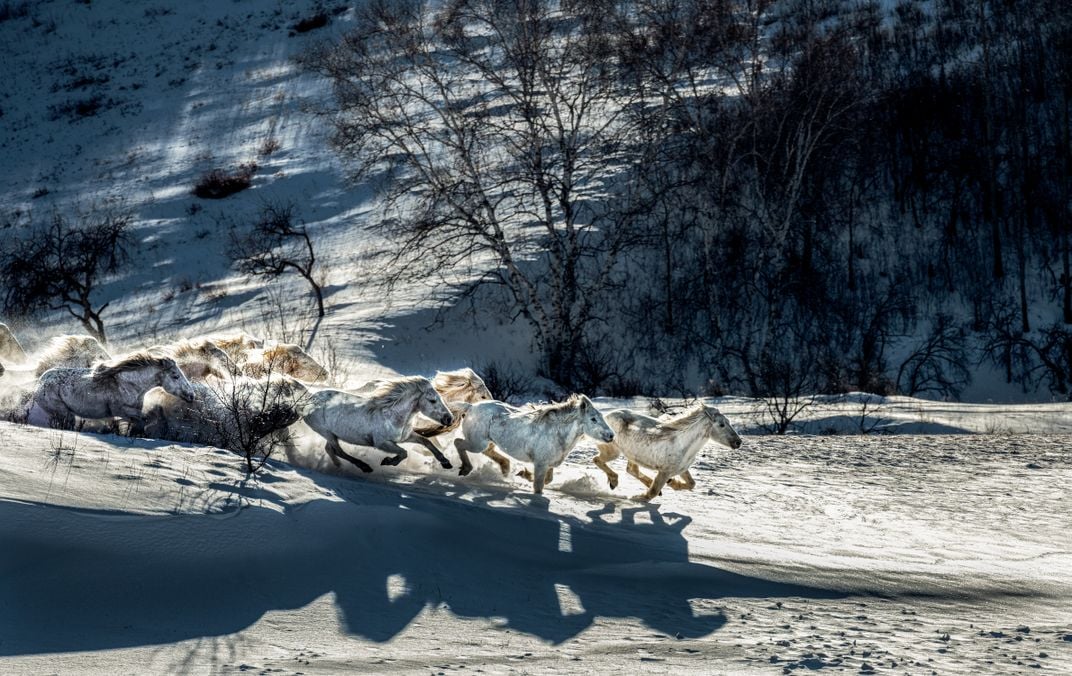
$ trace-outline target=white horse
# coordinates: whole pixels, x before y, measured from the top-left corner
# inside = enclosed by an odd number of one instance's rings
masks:
[[[328,377],[328,371],[297,344],[278,343],[258,349],[247,350],[247,360],[241,364],[241,372],[249,377],[262,378],[274,373],[288,375],[310,383]]]
[[[462,461],[461,475],[467,475],[473,468],[467,453],[483,453],[498,463],[505,477],[510,472],[510,459],[496,451],[496,447],[515,459],[534,464],[533,472],[525,470],[520,474],[534,482],[534,493],[541,494],[544,485],[552,480],[553,468],[561,464],[583,434],[598,441],[609,442],[614,438],[614,433],[589,398],[583,395],[573,395],[567,401],[526,409],[522,409],[497,401],[479,403],[471,406],[462,423],[463,437],[454,442]]]
[[[148,390],[143,401],[143,416],[146,420],[145,431],[149,437],[209,445],[236,450],[234,442],[243,436],[258,439],[285,428],[299,420],[309,391],[299,380],[286,376],[274,376],[269,379],[259,380],[238,376],[224,379],[211,378],[206,382],[191,382],[196,397],[190,402],[185,402],[159,387]]]
[[[150,352],[173,358],[190,381],[203,381],[210,376],[221,378],[226,375],[235,373],[238,367],[228,354],[211,340],[201,338],[199,339],[187,339],[164,345],[155,346],[148,348]]]
[[[402,442],[419,444],[431,453],[444,469],[451,469],[452,465],[442,452],[442,448],[435,442],[435,437],[447,434],[458,428],[470,404],[494,399],[484,382],[470,367],[451,371],[438,371],[432,381],[433,385],[454,417],[453,423],[449,425],[433,424],[415,424],[411,434]],[[370,393],[387,381],[383,380],[373,380],[355,391],[359,394]]]
[[[397,465],[407,457],[407,451],[398,444],[409,438],[417,415],[421,414],[445,426],[453,424],[453,416],[429,379],[418,376],[410,376],[385,381],[371,393],[360,395],[332,389],[325,389],[310,395],[303,420],[311,428],[327,440],[326,451],[336,467],[340,466],[339,456],[346,459],[365,472],[372,472],[371,466],[345,452],[338,441],[365,446],[371,446],[394,455],[382,459],[381,465]]]
[[[708,439],[733,449],[740,448],[742,441],[727,419],[714,407],[700,403],[668,421],[662,421],[624,409],[613,410],[605,414],[606,423],[615,431],[614,441],[597,444],[598,454],[593,460],[607,475],[610,488],[615,489],[618,483],[618,475],[606,464],[621,455],[627,458],[627,472],[638,479],[648,487],[647,492],[634,498],[646,501],[658,496],[665,484],[676,490],[691,490],[696,484],[688,469]],[[641,466],[656,472],[654,480],[639,471]]]
[[[211,341],[226,352],[233,362],[240,365],[247,361],[249,351],[264,348],[264,341],[243,332],[232,334],[225,334],[204,336],[204,339]]]
[[[26,354],[21,345],[8,326],[0,322],[0,359],[10,362],[22,363],[26,358]]]
[[[108,360],[112,357],[96,338],[88,335],[62,335],[51,338],[44,350],[38,356],[38,361],[35,371],[35,375],[40,376],[51,368],[87,368],[92,366],[95,362]]]
[[[52,368],[41,375],[32,396],[31,402],[53,420],[69,426],[74,417],[86,419],[98,419],[124,417],[139,425],[142,419],[143,397],[149,389],[158,386],[187,401],[192,401],[195,395],[193,388],[174,360],[142,352],[136,352],[121,359],[97,364],[91,368]]]

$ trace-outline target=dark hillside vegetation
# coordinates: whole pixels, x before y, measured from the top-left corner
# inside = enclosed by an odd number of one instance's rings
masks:
[[[999,367],[1009,381],[1067,396],[1072,365],[1072,275],[1070,269],[1072,178],[1072,11],[1063,4],[947,0],[898,2],[671,0],[500,3],[454,0],[432,10],[418,3],[371,3],[351,36],[308,60],[337,83],[337,144],[360,178],[390,176],[396,200],[385,226],[398,243],[397,260],[416,274],[490,255],[497,267],[479,278],[504,288],[502,312],[529,322],[547,375],[565,385],[603,390],[733,391],[765,396],[854,390],[956,397],[981,362]]]

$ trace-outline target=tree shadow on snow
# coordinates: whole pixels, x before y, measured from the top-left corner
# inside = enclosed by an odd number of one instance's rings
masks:
[[[490,618],[556,644],[573,637],[601,617],[637,618],[653,629],[684,638],[705,636],[726,624],[723,614],[695,614],[689,600],[752,597],[834,598],[845,595],[836,591],[764,580],[689,561],[684,518],[668,521],[652,508],[623,508],[621,523],[599,522],[615,510],[613,502],[589,515],[594,523],[522,508],[487,508],[367,484],[349,501],[323,499],[281,512],[254,505],[231,515],[138,516],[49,505],[0,501],[0,655],[111,649],[227,635],[249,627],[268,611],[300,608],[332,592],[345,631],[380,643],[394,638],[427,606],[442,606],[461,617]]]

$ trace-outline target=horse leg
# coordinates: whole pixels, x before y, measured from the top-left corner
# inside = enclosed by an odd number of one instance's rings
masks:
[[[66,409],[58,413],[49,413],[49,426],[52,427],[66,430],[81,431],[81,426],[76,416]],[[85,421],[81,421],[83,425]]]
[[[609,467],[608,462],[618,457],[621,452],[616,445],[612,443],[597,443],[598,455],[593,459],[595,464],[604,471],[607,476],[609,485],[612,490],[617,487],[619,479],[618,474]]]
[[[509,475],[510,468],[510,459],[500,452],[496,450],[494,444],[489,442],[483,453],[488,457],[495,461],[499,466],[504,477]]]
[[[348,454],[335,442],[334,454],[332,456],[336,466],[339,466],[339,461],[333,456],[336,455],[340,456],[355,465],[364,473],[370,473],[373,471],[372,467],[363,461]],[[333,452],[329,450],[329,455]]]
[[[424,437],[418,434],[414,434],[406,440],[420,444],[430,451],[435,458],[441,465],[445,469],[451,469],[452,465],[439,448],[437,444],[432,439]]]
[[[652,479],[640,472],[640,469],[638,464],[630,460],[627,464],[627,472],[642,482],[645,486],[650,487],[652,484]]]
[[[669,478],[669,475],[663,471],[659,471],[656,475],[646,493],[633,497],[637,500],[646,502],[658,496]]]
[[[535,464],[533,473],[534,475],[533,484],[534,482],[533,490],[534,494],[540,495],[543,491],[549,469],[540,464]]]
[[[408,451],[392,441],[388,440],[383,440],[379,443],[375,444],[376,447],[385,452],[394,454],[393,456],[384,458],[381,462],[381,465],[387,465],[396,466],[408,457]]]
[[[669,479],[668,484],[673,490],[692,490],[695,486],[695,482],[689,471],[686,470],[679,475],[682,478],[673,478]]]
[[[140,417],[133,417],[129,419],[127,434],[128,437],[143,438],[146,436],[146,427],[145,420],[139,416]]]
[[[339,454],[344,454],[338,442],[338,438],[334,435],[326,436],[327,441],[325,449],[334,465],[337,468],[341,466],[339,459]]]
[[[473,467],[467,453],[471,450],[464,438],[458,438],[454,440],[455,448],[459,455],[462,465],[459,472],[459,476],[465,476],[471,472]]]

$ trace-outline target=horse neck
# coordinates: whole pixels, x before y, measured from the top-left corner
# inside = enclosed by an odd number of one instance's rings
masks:
[[[395,423],[401,428],[410,428],[416,415],[420,412],[420,393],[416,397],[403,399],[384,409],[385,417]]]
[[[119,389],[133,391],[135,390],[143,393],[158,385],[155,378],[156,372],[145,369],[124,372],[116,375],[115,380]]]
[[[557,424],[553,422],[544,423],[554,428],[554,434],[567,450],[573,447],[584,433],[584,426],[580,415],[575,415],[567,424],[554,427]]]
[[[705,416],[688,427],[680,431],[674,438],[675,442],[679,445],[682,451],[698,451],[704,444],[710,435],[711,430],[709,422]]]

